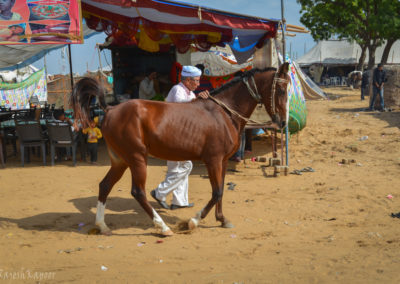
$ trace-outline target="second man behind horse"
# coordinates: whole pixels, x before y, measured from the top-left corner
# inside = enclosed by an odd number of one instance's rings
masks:
[[[168,167],[165,179],[159,185],[155,190],[151,191],[151,195],[163,208],[172,210],[180,208],[193,207],[195,203],[189,203],[188,198],[188,178],[193,166],[192,161],[167,161],[167,167]],[[200,82],[201,70],[193,66],[183,66],[181,74],[181,82],[178,84],[172,87],[166,99],[167,102],[188,102],[196,98],[195,94],[193,93],[198,87]],[[201,92],[196,96],[203,99],[207,99],[209,95],[208,90]],[[166,202],[166,196],[172,192],[173,196],[171,207]]]

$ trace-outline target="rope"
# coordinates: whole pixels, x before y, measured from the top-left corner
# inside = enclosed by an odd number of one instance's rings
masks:
[[[221,101],[215,98],[216,97],[209,96],[209,98],[219,105],[225,109],[230,113],[237,116],[238,117],[243,120],[246,121],[246,124],[253,125],[265,125],[266,123],[261,122],[250,119],[243,116],[236,111],[232,109],[224,103]]]

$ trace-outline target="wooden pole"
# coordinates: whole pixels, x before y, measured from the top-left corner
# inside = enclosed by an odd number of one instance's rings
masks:
[[[68,44],[68,52],[69,58],[70,74],[71,87],[70,91],[72,92],[72,90],[74,86],[73,70],[72,65],[72,57],[71,48],[71,44]],[[65,109],[67,109],[70,107],[65,104]]]
[[[47,68],[46,57],[46,53],[43,58],[44,58],[44,66],[45,74],[47,77]]]
[[[284,0],[281,0],[281,8],[282,26],[282,36],[283,54],[283,62],[287,61],[286,60],[285,54],[286,52],[285,33],[285,27],[286,21],[284,15]],[[288,120],[286,123],[285,131],[285,135],[286,153],[286,166],[289,166],[289,152],[288,139],[289,135],[288,130]],[[283,163],[283,161],[280,162]]]
[[[286,26],[285,28],[286,22],[286,21],[284,17],[284,0],[281,0],[281,14],[282,34],[282,38],[283,54],[283,63],[287,62],[286,61],[286,55],[285,57],[286,51],[285,32]]]
[[[96,47],[98,51],[99,62],[100,72],[100,83],[103,84],[103,73],[102,68],[101,57],[99,45],[97,43]]]

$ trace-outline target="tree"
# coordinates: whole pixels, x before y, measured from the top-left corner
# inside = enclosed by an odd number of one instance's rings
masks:
[[[387,40],[382,56],[381,61],[381,63],[387,63],[387,62],[391,48],[395,42],[396,40],[400,39],[400,1],[396,0],[394,0],[394,2],[392,6],[390,2],[387,8],[388,9],[392,9],[390,8],[394,7],[394,9],[388,11],[392,12],[392,15],[385,20],[382,24],[383,26],[384,36]]]
[[[383,44],[389,35],[397,39],[398,38],[396,30],[396,26],[386,24],[389,22],[397,23],[399,15],[398,0],[296,0],[302,7],[301,11],[302,15],[300,21],[310,30],[312,35],[315,40],[328,39],[335,35],[340,39],[354,40],[360,45],[362,52],[357,69],[362,69],[366,55],[366,51],[368,48],[369,56],[368,69],[372,68],[375,63],[375,52],[376,48]]]

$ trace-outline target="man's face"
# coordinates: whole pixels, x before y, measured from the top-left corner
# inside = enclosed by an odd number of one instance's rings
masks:
[[[154,79],[157,77],[157,72],[153,72],[149,75],[149,79],[153,80]]]
[[[0,0],[0,10],[2,11],[6,11],[11,10],[12,6],[13,8],[14,2],[13,0]]]
[[[379,70],[382,71],[383,70],[383,66],[378,67]]]
[[[200,76],[196,77],[190,77],[186,79],[183,83],[190,91],[195,91],[200,84]]]

